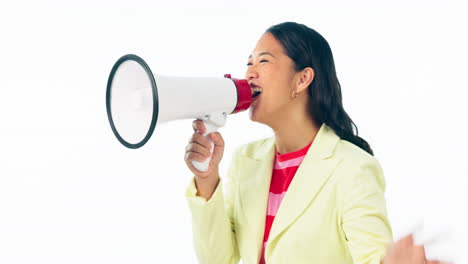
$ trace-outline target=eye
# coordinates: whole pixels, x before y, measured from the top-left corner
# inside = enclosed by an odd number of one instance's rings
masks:
[[[264,59],[262,59],[261,61],[260,59],[260,63],[266,62],[270,62],[268,60]]]
[[[250,62],[249,62],[245,65],[250,66],[253,64]]]

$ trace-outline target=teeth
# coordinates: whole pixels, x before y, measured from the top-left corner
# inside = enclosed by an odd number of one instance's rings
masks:
[[[253,86],[252,88],[251,86],[252,98],[254,98],[261,94],[263,90],[261,87],[259,87]]]
[[[254,87],[252,90],[255,92],[262,92],[262,89],[259,87]]]
[[[252,93],[261,93],[262,92],[262,88],[258,87],[254,87],[250,90],[252,90]]]
[[[252,90],[252,98],[254,98],[260,95],[262,92],[261,90]]]

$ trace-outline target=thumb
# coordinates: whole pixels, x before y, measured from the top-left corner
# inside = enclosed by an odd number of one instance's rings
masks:
[[[224,149],[224,141],[220,133],[218,132],[212,132],[214,133],[210,133],[210,137],[214,144],[214,146],[212,154],[212,158],[216,163],[217,164],[219,163],[222,157]]]

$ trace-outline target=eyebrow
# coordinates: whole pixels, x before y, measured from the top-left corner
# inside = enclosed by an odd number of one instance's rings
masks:
[[[271,55],[269,56],[275,57],[272,53],[268,52],[262,52],[258,54],[258,56],[267,55]],[[248,58],[251,58],[253,56],[251,55],[250,54]]]

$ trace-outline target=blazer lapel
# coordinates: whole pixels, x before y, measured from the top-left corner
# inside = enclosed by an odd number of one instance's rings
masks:
[[[269,192],[275,154],[275,136],[265,140],[262,145],[255,149],[254,153],[245,153],[239,157],[239,168],[240,172],[239,179],[239,194],[240,200],[239,209],[241,222],[246,224],[243,231],[244,239],[250,240],[254,246],[253,253],[258,262],[262,248],[266,217]],[[330,128],[323,124],[319,130],[310,148],[292,181],[276,215],[269,237],[269,241],[272,241],[296,219],[313,199],[338,163],[337,159],[329,159],[332,155],[339,138]]]
[[[340,138],[328,127],[324,123],[319,130],[312,144],[297,171],[282,201],[275,217],[269,237],[269,243],[275,239],[296,220],[312,201],[337,165],[340,160],[331,158],[336,145]]]
[[[265,224],[270,183],[271,179],[274,159],[275,143],[274,136],[266,140],[260,148],[254,153],[249,154],[245,156],[241,156],[239,162],[240,171],[242,172],[239,178],[240,206],[241,217],[246,225],[243,231],[246,240],[250,241],[249,244],[253,246],[252,253],[258,264],[263,243],[263,239]]]

